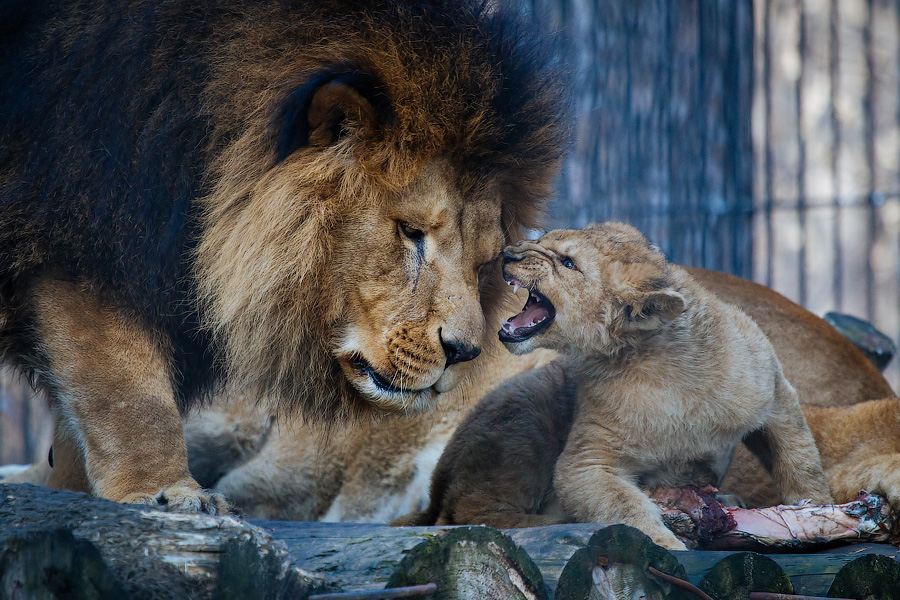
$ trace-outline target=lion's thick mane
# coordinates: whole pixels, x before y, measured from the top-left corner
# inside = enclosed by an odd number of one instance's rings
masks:
[[[335,327],[345,317],[342,294],[348,284],[334,256],[346,218],[401,192],[427,165],[443,160],[463,190],[492,190],[503,198],[502,226],[509,237],[531,223],[550,186],[563,146],[561,89],[550,54],[511,16],[477,1],[263,2],[221,0],[213,4],[108,1],[52,3],[19,10],[0,49],[4,55],[32,47],[23,60],[3,62],[0,211],[0,323],[29,323],[28,291],[36,277],[51,277],[83,282],[108,304],[129,311],[170,350],[173,387],[182,403],[198,396],[222,371],[240,384],[257,384],[282,407],[299,405],[324,418],[360,405],[360,396],[343,377],[332,353]],[[337,81],[354,90],[372,109],[324,116],[334,121],[331,137],[317,147],[304,121],[313,93]],[[6,327],[2,353],[40,372],[46,359],[30,350],[29,332]],[[41,147],[25,143],[30,138],[67,141]],[[359,240],[359,252],[372,251],[370,240]]]
[[[302,29],[274,38],[261,29],[263,39],[222,45],[212,78],[248,81],[227,105],[234,107],[263,106],[237,130],[216,132],[217,139],[236,138],[213,164],[215,183],[205,201],[204,233],[197,252],[200,295],[208,307],[211,327],[225,344],[227,369],[242,381],[252,381],[281,402],[312,404],[311,415],[326,414],[331,407],[353,409],[358,395],[341,375],[330,352],[334,325],[344,317],[342,298],[348,284],[332,261],[340,224],[349,215],[402,190],[432,159],[443,157],[474,186],[484,186],[491,177],[499,177],[498,191],[506,197],[502,225],[511,236],[535,222],[536,210],[550,193],[551,173],[559,159],[563,132],[559,126],[562,105],[558,83],[542,53],[524,49],[525,38],[505,15],[460,3],[422,7],[390,2],[374,4],[351,20],[325,9],[299,19],[260,9],[258,19],[302,24]],[[283,93],[301,82],[350,70],[371,77],[382,118],[365,142],[348,136],[327,151],[302,149],[286,157],[275,156],[271,139],[279,124],[272,120],[292,111]],[[290,52],[290,43],[307,36],[317,49],[312,56]],[[493,293],[485,289],[484,309],[491,310]],[[359,252],[367,252],[370,240],[360,240]],[[434,36],[434,27],[444,27],[448,35]],[[236,89],[228,85],[212,85],[211,90]],[[221,105],[223,99],[210,98],[210,104]]]

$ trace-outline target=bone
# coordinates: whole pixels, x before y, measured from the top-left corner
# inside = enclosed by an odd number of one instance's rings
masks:
[[[736,549],[781,549],[788,550],[805,549],[845,542],[897,542],[899,538],[893,537],[894,518],[885,499],[876,495],[861,491],[856,500],[842,504],[821,505],[808,503],[753,509],[725,506],[715,498],[715,488],[663,488],[652,491],[649,496],[659,506],[663,522],[691,548],[731,550]]]

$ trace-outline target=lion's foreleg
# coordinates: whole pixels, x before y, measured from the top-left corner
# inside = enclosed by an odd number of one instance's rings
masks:
[[[747,447],[758,456],[774,478],[785,503],[794,504],[806,498],[820,504],[829,504],[833,501],[815,442],[806,422],[793,387],[781,376],[776,382],[774,411],[767,423],[759,430],[747,436],[744,441]]]
[[[188,472],[187,455],[179,413],[169,379],[162,344],[132,320],[104,305],[86,290],[74,284],[45,280],[37,286],[33,297],[38,331],[46,364],[42,378],[50,393],[58,432],[66,429],[83,454],[87,478],[93,494],[117,501],[167,504],[170,508],[216,512],[226,506],[218,497],[204,493]]]
[[[845,502],[845,498],[854,499],[861,490],[880,495],[887,499],[895,513],[900,514],[900,453],[895,453],[883,455],[859,456],[860,453],[851,453],[845,461],[830,466],[827,472],[828,479],[835,499],[840,502]]]

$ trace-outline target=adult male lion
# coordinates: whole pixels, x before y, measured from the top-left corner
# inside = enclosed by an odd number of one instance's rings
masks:
[[[557,170],[563,139],[558,81],[533,39],[522,35],[508,15],[477,2],[379,0],[357,3],[318,0],[305,2],[27,1],[5,0],[0,6],[0,345],[1,355],[30,372],[50,396],[57,428],[56,461],[77,469],[83,463],[89,490],[109,499],[217,512],[219,497],[204,492],[189,474],[179,412],[224,378],[265,391],[280,412],[298,406],[306,417],[323,421],[368,411],[408,412],[427,409],[461,377],[454,365],[478,356],[495,292],[496,255],[533,217]]]

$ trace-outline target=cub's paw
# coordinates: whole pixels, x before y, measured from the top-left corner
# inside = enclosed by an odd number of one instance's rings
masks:
[[[649,536],[654,543],[669,550],[688,550],[688,548],[680,539],[667,529],[661,529],[663,530],[648,532]]]
[[[203,513],[211,515],[227,515],[230,511],[230,507],[222,494],[214,491],[185,486],[173,486],[164,488],[155,494],[145,494],[141,493],[131,494],[123,498],[121,502],[146,504],[158,507],[171,512],[198,513]]]

